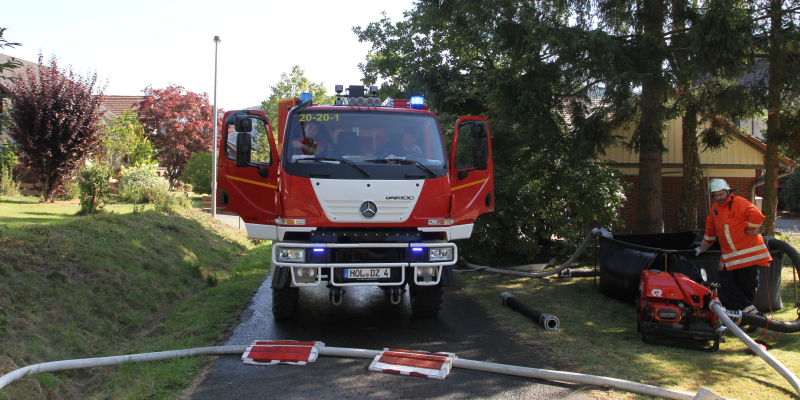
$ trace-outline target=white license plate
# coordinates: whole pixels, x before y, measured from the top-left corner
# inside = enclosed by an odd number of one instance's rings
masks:
[[[344,279],[361,279],[390,278],[391,276],[389,268],[360,268],[358,269],[351,268],[347,269],[344,269]]]

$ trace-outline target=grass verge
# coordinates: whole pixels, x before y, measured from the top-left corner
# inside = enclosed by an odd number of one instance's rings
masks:
[[[0,375],[21,367],[41,362],[169,350],[215,345],[249,300],[268,270],[270,244],[253,246],[243,232],[227,226],[196,210],[179,210],[170,215],[147,211],[135,214],[122,212],[133,209],[130,205],[120,205],[120,211],[91,217],[73,217],[69,204],[58,204],[25,213],[41,216],[41,223],[8,222],[20,214],[5,214],[9,208],[32,206],[22,198],[10,198],[11,205],[3,197],[0,223],[9,226],[0,242]],[[208,359],[204,357],[35,375],[16,382],[0,391],[0,399],[112,398],[116,399],[175,398],[190,385]]]
[[[705,387],[726,398],[751,399],[784,399],[797,397],[789,383],[759,357],[745,354],[746,345],[730,333],[725,336],[726,342],[720,344],[720,352],[712,353],[643,344],[636,329],[637,316],[633,306],[611,299],[599,293],[594,278],[523,278],[481,273],[460,273],[456,275],[458,287],[475,299],[495,318],[502,327],[518,337],[520,342],[547,348],[559,362],[573,372],[617,378],[695,393],[701,387]],[[800,371],[800,334],[779,334],[768,331],[766,338],[773,347],[769,352],[792,371]],[[531,320],[501,304],[499,294],[505,291],[511,292],[521,301],[534,309],[557,316],[561,323],[561,330],[557,333],[545,331]],[[782,297],[784,308],[773,315],[773,320],[792,321],[798,318],[798,311],[794,307],[794,285],[791,265],[786,256],[782,276]],[[590,387],[589,392],[593,397],[613,399],[641,399],[650,397],[621,391]],[[783,239],[797,248],[800,243],[798,236]],[[762,333],[760,329],[750,336],[756,339]]]

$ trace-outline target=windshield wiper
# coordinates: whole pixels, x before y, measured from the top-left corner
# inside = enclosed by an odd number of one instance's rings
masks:
[[[372,176],[366,171],[350,160],[337,158],[319,157],[321,158],[302,158],[297,161],[311,160],[315,162],[319,162],[328,161],[332,162],[334,161],[347,164],[352,166],[360,171],[366,175],[367,178]]]
[[[373,159],[365,160],[364,162],[378,163],[382,164],[397,163],[405,165],[415,165],[431,173],[431,175],[436,176],[435,172],[417,160],[412,159],[394,158],[390,158],[386,159]]]

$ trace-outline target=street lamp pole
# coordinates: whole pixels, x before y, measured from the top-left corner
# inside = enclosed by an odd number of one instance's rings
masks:
[[[216,219],[217,193],[217,167],[218,151],[217,147],[218,139],[217,135],[218,125],[218,110],[216,101],[217,89],[217,50],[220,40],[219,36],[214,36],[215,48],[214,85],[213,123],[212,168],[212,195],[211,214],[213,219]]]

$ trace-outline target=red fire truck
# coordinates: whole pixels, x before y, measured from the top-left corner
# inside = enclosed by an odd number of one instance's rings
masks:
[[[276,319],[295,318],[300,310],[299,289],[327,284],[332,304],[341,304],[348,286],[379,286],[392,304],[402,303],[407,286],[413,315],[436,316],[440,310],[445,286],[454,285],[451,267],[457,262],[458,250],[452,241],[470,237],[476,218],[494,208],[491,142],[487,119],[469,116],[458,119],[448,156],[437,116],[429,110],[422,97],[379,100],[377,86],[336,86],[335,105],[315,105],[309,93],[279,103],[277,144],[273,139],[273,127],[263,112],[256,110],[227,111],[219,153],[217,209],[240,215],[251,238],[273,240],[271,283],[273,294],[273,314]]]

